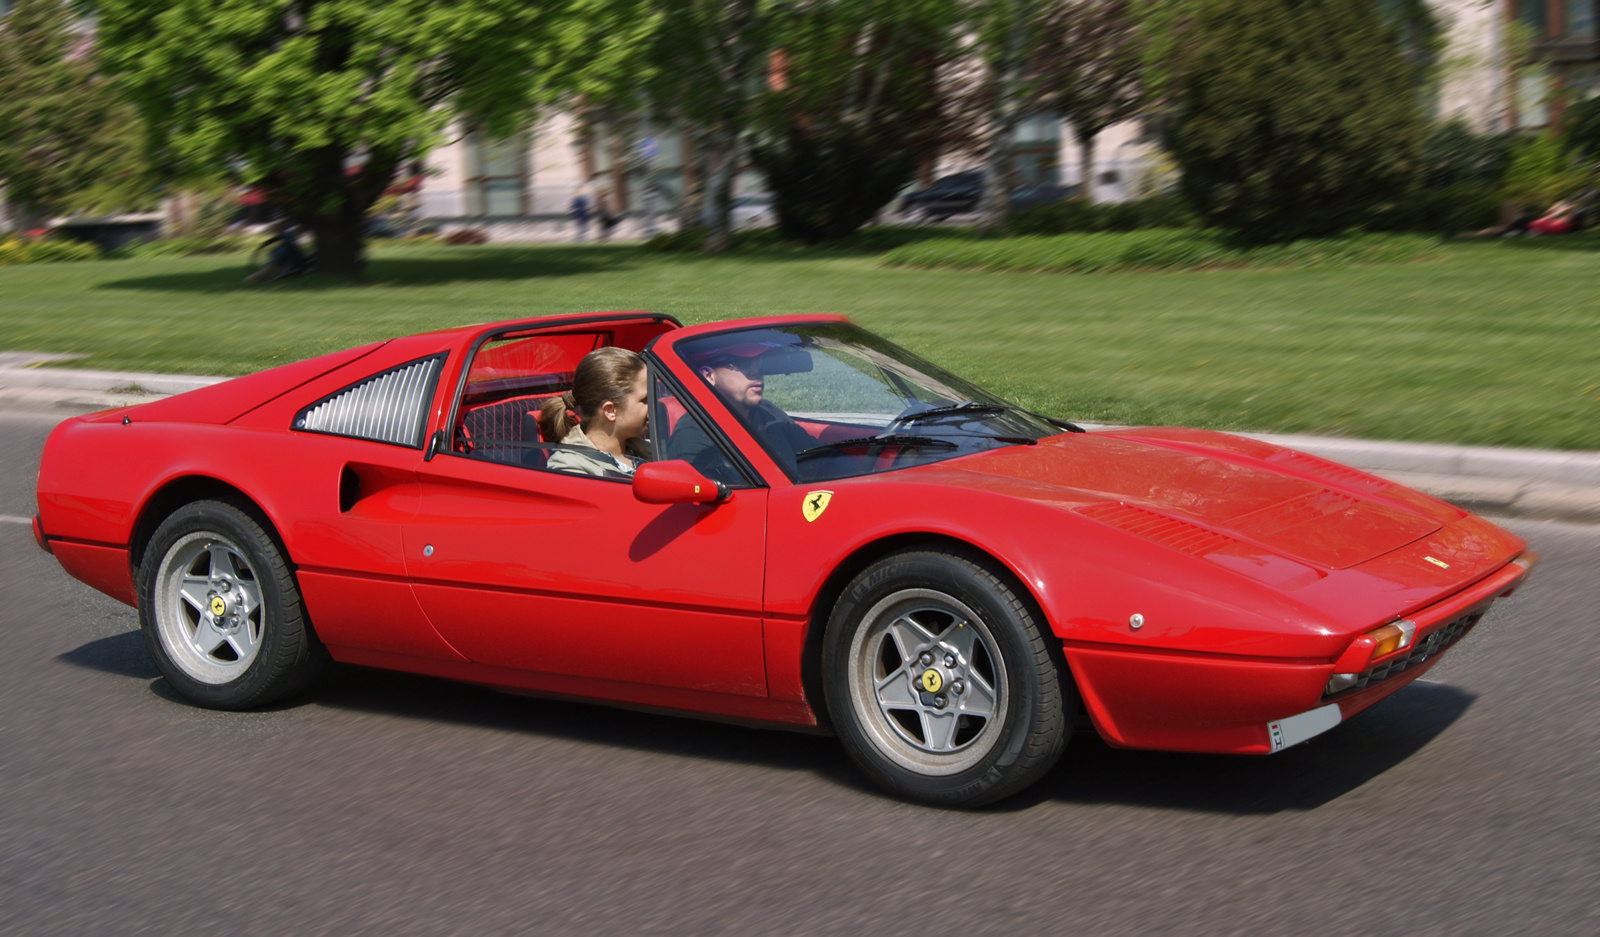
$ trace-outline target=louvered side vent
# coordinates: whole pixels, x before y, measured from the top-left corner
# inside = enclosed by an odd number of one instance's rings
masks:
[[[417,448],[422,448],[427,412],[444,356],[436,356],[401,365],[340,390],[302,410],[293,423],[294,429],[370,440]]]
[[[1361,471],[1315,456],[1293,450],[1284,450],[1269,457],[1266,461],[1279,464],[1316,477],[1348,485],[1352,487],[1372,492],[1384,491],[1391,487],[1391,483]]]
[[[1196,556],[1203,556],[1220,551],[1237,543],[1234,539],[1172,517],[1124,504],[1107,502],[1080,508],[1078,513],[1144,538]]]

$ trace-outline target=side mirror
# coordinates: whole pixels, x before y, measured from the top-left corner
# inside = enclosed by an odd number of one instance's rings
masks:
[[[632,489],[637,500],[651,504],[708,503],[726,500],[731,494],[725,483],[707,479],[685,460],[665,460],[644,463],[638,466],[633,474]]]

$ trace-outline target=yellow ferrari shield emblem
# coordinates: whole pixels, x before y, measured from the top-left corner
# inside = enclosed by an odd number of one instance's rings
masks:
[[[814,522],[827,508],[833,495],[831,491],[821,490],[807,493],[802,502],[802,515],[807,522]]]
[[[932,669],[928,669],[922,674],[919,682],[924,690],[931,693],[935,693],[939,691],[942,686],[942,678],[938,671]]]
[[[215,616],[222,616],[226,611],[226,604],[223,598],[219,596],[212,598],[210,602],[210,611]]]

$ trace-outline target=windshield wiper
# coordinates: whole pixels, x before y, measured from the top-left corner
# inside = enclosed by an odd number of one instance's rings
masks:
[[[1004,412],[1009,406],[967,400],[956,404],[934,407],[897,417],[894,423],[909,423],[942,416],[968,413],[975,414]]]
[[[1047,416],[1009,404],[986,403],[972,400],[967,400],[956,404],[935,407],[898,417],[893,423],[900,424],[955,414],[975,414],[1009,412],[1016,412],[1031,416],[1071,432],[1081,433],[1086,431],[1072,422]]]
[[[924,436],[904,434],[892,434],[888,435],[862,437],[835,441],[808,448],[795,453],[794,459],[799,460],[837,450],[869,446],[933,447],[954,449],[959,448],[958,444],[946,439]]]
[[[830,451],[869,446],[931,447],[953,449],[960,446],[950,441],[949,437],[933,437],[904,434],[888,434],[835,441],[806,449],[795,454],[796,460]],[[956,433],[951,435],[962,438],[991,440],[1014,445],[1036,446],[1039,440],[1028,436],[1015,436],[972,433]]]

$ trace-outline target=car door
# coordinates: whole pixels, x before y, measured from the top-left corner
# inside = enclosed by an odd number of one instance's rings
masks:
[[[766,695],[761,612],[767,490],[751,483],[734,486],[728,499],[715,505],[651,505],[635,499],[629,480],[548,471],[539,455],[549,444],[496,438],[502,450],[452,443],[419,466],[419,508],[404,530],[407,565],[416,595],[433,624],[456,649],[477,663],[551,675],[545,685],[557,692],[639,699],[625,684],[752,696]],[[472,421],[465,398],[457,404],[452,437]]]

